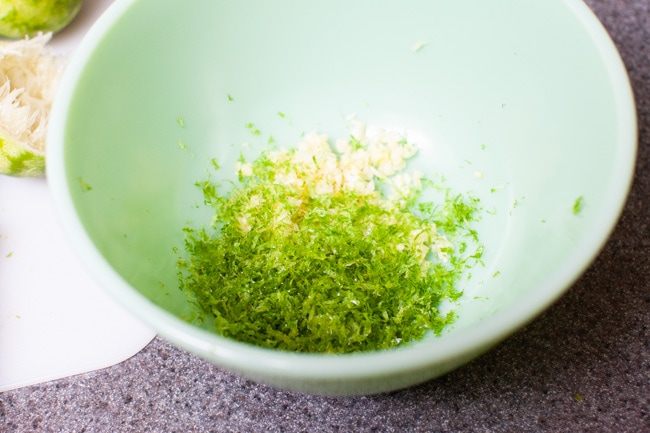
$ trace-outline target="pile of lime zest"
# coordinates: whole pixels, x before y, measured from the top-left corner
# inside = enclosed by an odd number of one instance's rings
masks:
[[[455,288],[464,270],[481,260],[482,250],[476,234],[469,225],[478,218],[478,199],[455,194],[423,177],[421,173],[403,174],[407,161],[417,150],[398,133],[381,132],[371,139],[366,137],[363,125],[358,125],[350,136],[336,141],[333,149],[326,136],[310,133],[294,148],[268,149],[251,163],[242,157],[236,164],[237,182],[217,182],[210,178],[196,183],[202,190],[205,205],[215,210],[209,227],[193,228],[188,225],[184,228],[186,256],[178,259],[180,287],[191,295],[199,308],[213,320],[215,331],[223,336],[259,346],[289,351],[317,353],[344,353],[394,348],[421,339],[428,333],[438,334],[456,318],[454,312],[442,313],[439,306],[443,300],[455,301],[462,293]],[[423,192],[429,189],[443,191],[445,198],[439,203],[423,201]],[[219,162],[212,160],[213,168],[219,170]]]

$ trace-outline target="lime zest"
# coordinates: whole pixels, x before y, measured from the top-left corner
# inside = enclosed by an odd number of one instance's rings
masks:
[[[244,125],[246,129],[248,129],[253,135],[257,136],[261,135],[261,131],[257,128],[256,128],[254,124],[249,122]]]
[[[92,190],[93,189],[92,186],[85,181],[84,180],[80,175],[77,179],[82,191],[87,192]]]
[[[438,335],[456,317],[453,311],[443,313],[440,308],[441,301],[455,301],[463,294],[455,287],[465,271],[476,264],[482,264],[483,248],[470,224],[479,219],[479,199],[472,196],[457,194],[440,184],[423,178],[421,172],[403,173],[407,162],[417,150],[401,136],[384,132],[374,140],[353,134],[331,145],[325,136],[309,132],[295,148],[276,148],[265,151],[250,163],[242,154],[235,164],[236,181],[215,181],[211,176],[196,183],[213,215],[208,227],[184,226],[186,256],[178,258],[180,287],[188,293],[206,317],[213,319],[215,331],[224,336],[260,346],[298,352],[343,353],[393,348],[418,340],[430,333]],[[441,201],[423,199],[430,192],[443,193]],[[220,164],[213,158],[213,170],[220,170]]]
[[[572,207],[572,213],[575,215],[579,215],[583,210],[585,206],[584,200],[584,196],[580,196],[575,199],[575,200]]]

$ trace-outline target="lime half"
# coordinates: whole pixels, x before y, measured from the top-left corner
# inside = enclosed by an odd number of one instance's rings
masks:
[[[82,5],[82,0],[1,0],[0,5],[0,36],[13,39],[20,39],[26,36],[33,36],[40,32],[58,32],[70,23],[78,13]]]
[[[49,113],[64,65],[63,58],[51,55],[46,50],[46,45],[52,35],[48,33],[18,41],[0,42],[0,174],[19,176],[42,176],[45,170],[45,143]]]

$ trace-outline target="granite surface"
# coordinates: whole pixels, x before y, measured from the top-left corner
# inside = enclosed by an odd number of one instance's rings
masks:
[[[650,432],[650,0],[587,0],[610,33],[628,69],[637,102],[640,141],[636,173],[629,199],[615,232],[595,262],[559,302],[525,328],[473,362],[445,376],[410,389],[383,395],[359,397],[320,397],[277,390],[241,378],[205,362],[157,338],[134,357],[114,367],[40,385],[0,393],[0,432],[168,432],[303,431],[450,432],[454,431],[507,432],[565,431],[570,432]]]

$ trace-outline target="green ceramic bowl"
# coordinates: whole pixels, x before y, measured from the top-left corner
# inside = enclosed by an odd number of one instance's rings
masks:
[[[99,20],[82,43],[66,72],[51,118],[47,158],[48,177],[60,217],[71,244],[92,274],[115,299],[171,342],[221,366],[277,387],[322,394],[367,394],[403,388],[439,376],[476,357],[540,314],[566,291],[597,255],[618,219],[631,182],[636,151],[635,108],[626,72],[611,40],[590,10],[580,0],[405,1],[224,1],[117,0]],[[299,354],[264,349],[225,339],[192,321],[196,308],[178,287],[175,246],[182,249],[185,222],[207,222],[208,215],[198,207],[202,194],[193,184],[203,178],[213,156],[225,166],[234,165],[246,141],[250,152],[262,150],[269,136],[292,145],[303,132],[314,130],[335,137],[345,133],[345,118],[352,113],[370,126],[402,129],[421,150],[415,164],[428,173],[444,175],[449,188],[477,195],[488,213],[476,227],[485,246],[484,262],[463,285],[464,294],[456,306],[458,321],[440,336],[397,350],[340,355]],[[247,123],[254,123],[262,134],[252,135]]]

